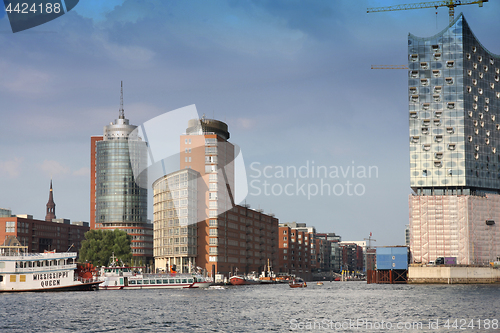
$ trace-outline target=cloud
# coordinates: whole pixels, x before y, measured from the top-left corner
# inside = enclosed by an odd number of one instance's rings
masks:
[[[66,175],[70,173],[70,168],[66,166],[63,165],[57,161],[49,160],[45,160],[41,165],[40,167],[43,172],[48,175],[53,176],[62,176]]]
[[[90,168],[86,167],[84,167],[80,169],[73,172],[72,174],[75,176],[89,176],[90,174]]]
[[[7,173],[10,177],[15,178],[19,176],[21,172],[20,171],[20,167],[23,160],[23,158],[17,158],[17,157],[12,160],[6,161],[4,162],[0,161],[0,175]]]
[[[240,118],[236,119],[236,126],[240,129],[248,130],[250,129],[254,129],[257,123],[255,119],[245,118]]]
[[[0,61],[0,70],[2,73],[0,80],[0,86],[2,89],[15,94],[21,94],[25,98],[37,98],[46,94],[51,91],[50,86],[52,82],[52,78],[49,73],[25,66],[21,66],[17,64]]]

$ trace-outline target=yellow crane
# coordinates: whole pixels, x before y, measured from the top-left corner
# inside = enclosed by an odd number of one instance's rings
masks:
[[[484,2],[488,2],[490,0],[446,0],[444,1],[438,1],[424,2],[409,4],[403,4],[391,6],[367,8],[367,13],[380,12],[391,11],[406,10],[417,9],[428,8],[449,7],[449,14],[450,24],[454,19],[454,10],[456,6],[463,5],[478,4],[481,8]]]

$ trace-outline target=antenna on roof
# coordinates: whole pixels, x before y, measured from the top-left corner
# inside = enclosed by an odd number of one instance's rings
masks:
[[[123,81],[121,81],[121,89],[120,104],[119,115],[119,119],[123,119],[125,118],[124,114],[123,103]]]

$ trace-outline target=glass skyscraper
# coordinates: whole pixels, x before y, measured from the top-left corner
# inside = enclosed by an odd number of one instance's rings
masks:
[[[152,224],[147,221],[147,171],[142,172],[139,176],[134,174],[134,170],[147,170],[147,147],[147,143],[137,136],[136,126],[130,124],[128,119],[124,117],[123,107],[121,107],[118,120],[104,127],[103,137],[93,137],[91,162],[93,174],[91,185],[94,192],[94,197],[91,195],[91,228],[102,229],[122,229],[132,236],[132,253],[135,261],[141,261],[144,265],[153,257],[152,248],[153,237]],[[94,214],[92,208],[96,209]]]
[[[432,37],[420,38],[410,34],[408,40],[409,73],[408,84],[409,110],[410,182],[414,192],[409,199],[410,222],[409,237],[413,262],[426,264],[440,257],[454,257],[459,265],[485,265],[500,258],[500,120],[499,116],[500,96],[500,56],[490,53],[475,37],[461,13],[446,29]]]
[[[464,17],[461,13],[446,29],[434,36],[426,38],[420,38],[410,34],[408,39],[409,69],[409,105],[411,186],[417,194],[468,194],[476,190],[498,191],[500,187],[500,121],[498,111],[500,100],[500,56],[493,54],[481,45],[470,29]]]

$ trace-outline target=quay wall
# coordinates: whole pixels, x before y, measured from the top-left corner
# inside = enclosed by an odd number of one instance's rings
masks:
[[[414,267],[410,266],[408,270],[408,283],[413,284],[477,284],[500,283],[500,269],[496,269],[492,267],[484,267],[442,266],[422,266]]]

